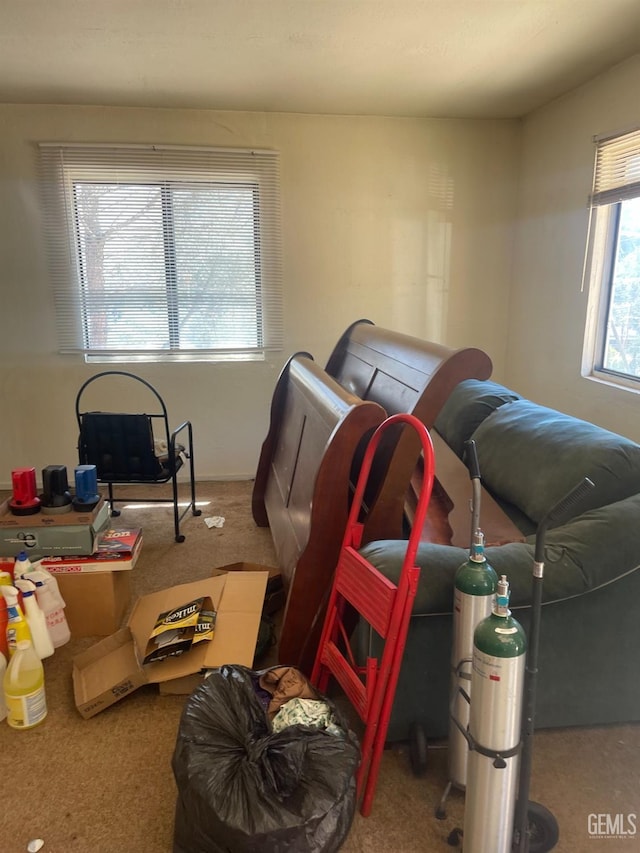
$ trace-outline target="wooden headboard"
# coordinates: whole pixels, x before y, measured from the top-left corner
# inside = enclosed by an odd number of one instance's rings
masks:
[[[363,319],[349,327],[341,337],[323,370],[307,352],[291,356],[278,378],[272,399],[269,431],[263,443],[254,484],[252,510],[257,525],[270,527],[287,593],[287,600],[280,637],[279,662],[297,666],[309,675],[327,598],[345,531],[353,484],[369,437],[386,416],[400,412],[413,413],[430,429],[449,394],[463,378],[489,378],[492,367],[489,357],[478,349],[455,350],[375,326]],[[400,428],[387,429],[379,445],[366,489],[363,544],[374,539],[403,538],[404,501],[422,449],[416,432]]]
[[[365,319],[352,324],[341,337],[328,360],[325,370],[344,388],[362,399],[380,403],[389,416],[400,412],[412,413],[431,430],[442,407],[455,387],[464,379],[488,379],[492,371],[492,362],[487,354],[476,348],[455,349],[379,327]],[[414,430],[389,431],[389,435],[383,438],[372,469],[364,501],[369,507],[362,544],[377,539],[402,538],[405,496],[420,454],[419,442]]]

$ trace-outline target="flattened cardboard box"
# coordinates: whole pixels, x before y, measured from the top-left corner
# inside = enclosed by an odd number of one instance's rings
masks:
[[[213,576],[229,572],[239,571],[248,572],[268,572],[268,577],[266,589],[266,596],[263,602],[263,614],[269,598],[269,588],[272,582],[282,577],[280,568],[272,567],[243,561],[225,565],[212,571]],[[157,686],[161,695],[190,695],[202,682],[204,673],[194,673],[162,682]],[[253,658],[251,664],[244,665],[253,666]]]
[[[252,665],[269,570],[256,572],[235,571],[221,574],[222,569],[216,571],[214,577],[186,584],[177,585],[139,598],[133,608],[126,627],[106,638],[73,659],[73,681],[76,706],[83,717],[88,719],[148,683],[162,683],[226,664]],[[140,663],[147,643],[159,614],[199,596],[210,596],[217,614],[215,635],[210,642],[199,643],[183,654],[144,666]]]

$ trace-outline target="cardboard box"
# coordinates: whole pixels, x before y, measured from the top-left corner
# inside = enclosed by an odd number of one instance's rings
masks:
[[[243,561],[227,565],[213,570],[213,575],[219,575],[227,572],[244,571],[254,572],[267,571],[268,575],[265,596],[263,600],[262,615],[269,615],[284,605],[285,599],[280,568],[266,566]],[[203,677],[202,673],[193,673],[181,677],[162,682],[158,686],[159,692],[164,695],[190,695],[202,681]],[[253,666],[253,658],[250,664],[244,664],[248,666]]]
[[[73,555],[87,555],[93,553],[98,534],[108,528],[110,520],[110,505],[102,500],[91,513],[83,513],[71,512],[60,515],[46,515],[41,512],[31,516],[15,516],[8,510],[8,500],[0,504],[0,556],[15,556],[20,550],[25,550],[32,561],[44,556]]]
[[[227,565],[221,570],[226,571],[250,571],[267,570],[269,574],[266,591],[265,599],[263,605],[263,615],[267,616],[271,616],[284,606],[286,599],[286,595],[283,584],[282,576],[280,568],[262,566],[246,562],[240,562]]]
[[[105,506],[105,501],[101,498],[91,512],[77,512],[72,510],[68,512],[50,515],[41,511],[30,515],[14,515],[9,508],[10,499],[4,500],[0,505],[0,528],[20,529],[25,528],[45,528],[61,526],[87,526],[92,524]]]
[[[139,598],[133,608],[126,628],[103,640],[75,658],[73,662],[73,681],[76,706],[83,717],[90,718],[146,683],[161,684],[181,679],[227,663],[252,666],[269,570],[261,571],[232,571],[216,570],[211,578],[171,587]],[[141,661],[159,613],[201,596],[209,596],[217,613],[215,632],[212,641],[196,644],[181,655],[142,666]],[[96,577],[71,575],[68,580],[83,580]],[[128,578],[130,574],[121,572],[112,576]]]
[[[56,579],[65,604],[65,615],[73,638],[107,636],[118,630],[121,626],[131,599],[131,577],[129,572],[103,572],[56,574]]]
[[[96,542],[96,552],[90,555],[70,556],[49,556],[42,559],[40,565],[53,574],[72,573],[87,573],[111,571],[131,571],[137,562],[143,542],[142,530],[137,529],[128,531],[120,531],[108,530],[98,535]],[[122,549],[118,547],[118,543],[123,543],[127,546]]]

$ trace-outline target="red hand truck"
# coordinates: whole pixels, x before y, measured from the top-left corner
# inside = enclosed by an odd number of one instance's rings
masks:
[[[310,681],[325,693],[330,676],[334,676],[365,726],[361,761],[357,774],[357,797],[362,797],[360,810],[363,817],[370,814],[381,760],[420,572],[415,559],[432,490],[434,475],[434,455],[430,436],[426,426],[413,415],[401,413],[390,416],[375,431],[366,449],[352,502],[339,558],[334,577],[321,637]],[[424,458],[424,476],[406,552],[397,586],[390,581],[358,553],[362,538],[364,525],[359,519],[365,489],[376,450],[384,431],[399,424],[413,427],[418,433]],[[355,612],[360,618],[368,623],[384,642],[380,657],[368,656],[364,666],[357,665],[345,626],[345,618]]]

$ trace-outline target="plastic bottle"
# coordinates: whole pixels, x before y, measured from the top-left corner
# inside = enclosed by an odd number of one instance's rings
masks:
[[[12,658],[17,647],[17,643],[22,640],[27,640],[31,641],[31,633],[23,612],[18,602],[18,590],[13,586],[0,586],[0,591],[4,597],[6,602],[8,619],[7,623],[6,632],[7,642],[10,658]]]
[[[11,571],[0,571],[0,586],[14,586],[14,578],[15,558],[14,562],[11,568]],[[22,609],[22,594],[19,590],[18,597],[18,603]],[[4,603],[4,598],[2,600]]]
[[[14,565],[14,581],[20,579],[27,573],[33,570],[33,565],[25,551],[20,551],[16,558]]]
[[[5,599],[4,597],[0,595],[0,652],[4,653],[5,656],[8,657],[8,650],[6,638],[7,611]],[[13,578],[11,573],[6,571],[0,571],[0,586],[13,586]]]
[[[7,709],[3,690],[0,694],[0,721],[4,720],[7,715]],[[4,682],[4,676],[6,672],[7,665],[7,661],[5,655],[0,653],[0,682]]]
[[[54,646],[48,629],[46,617],[39,605],[35,594],[36,590],[36,584],[27,578],[14,581],[16,587],[22,591],[25,615],[31,634],[34,649],[41,661],[54,653]]]
[[[65,604],[58,590],[57,582],[49,572],[40,569],[36,569],[28,573],[27,579],[36,583],[36,595],[38,603],[45,616],[48,629],[54,648],[58,648],[68,642],[71,635],[64,611]]]
[[[7,634],[8,616],[6,601],[4,597],[0,595],[0,652],[5,658],[5,659],[9,657]]]
[[[46,718],[47,710],[43,666],[34,649],[31,640],[22,640],[18,642],[16,650],[9,663],[3,679],[4,697],[7,709],[7,722],[12,728],[27,729],[36,726]]]

